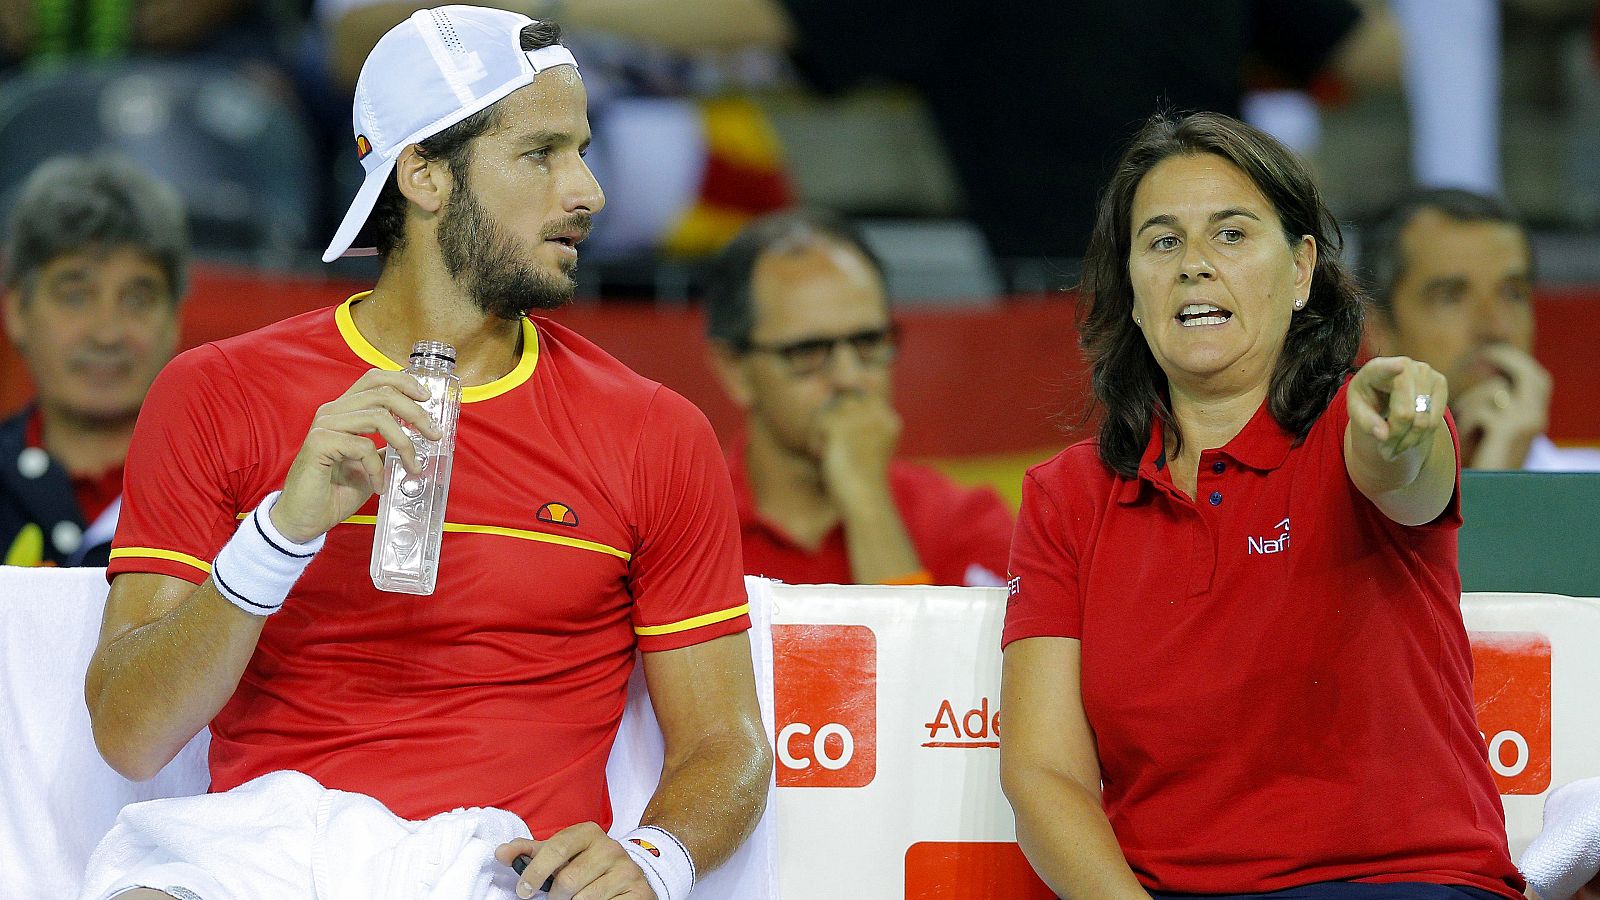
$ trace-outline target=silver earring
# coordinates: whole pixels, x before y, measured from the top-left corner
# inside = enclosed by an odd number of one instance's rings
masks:
[[[1142,327],[1142,318],[1135,316],[1134,319],[1136,326]]]
[[[1303,298],[1295,300],[1293,305],[1295,310],[1300,310],[1304,308],[1307,302],[1307,300]]]

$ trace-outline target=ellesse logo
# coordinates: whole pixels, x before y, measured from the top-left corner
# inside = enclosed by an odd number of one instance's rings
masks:
[[[358,160],[364,160],[366,156],[372,152],[372,146],[368,138],[364,135],[356,135],[356,143],[358,154]]]
[[[540,507],[536,516],[539,522],[575,527],[580,523],[576,514],[569,506],[555,502],[549,502]]]
[[[643,849],[654,857],[658,858],[662,855],[660,849],[650,842],[637,838],[631,838],[630,841]]]
[[[870,628],[858,625],[773,625],[772,632],[774,655],[774,696],[777,730],[776,752],[778,763],[776,780],[779,787],[865,787],[876,775],[876,638]]]
[[[1471,633],[1475,703],[1478,725],[1488,749],[1488,757],[1498,791],[1503,795],[1538,795],[1551,785],[1551,643],[1542,633]]]

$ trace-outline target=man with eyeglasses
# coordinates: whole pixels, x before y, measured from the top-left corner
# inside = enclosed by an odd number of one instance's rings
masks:
[[[1002,585],[1012,526],[1010,511],[995,491],[963,489],[930,468],[894,459],[902,424],[890,401],[896,343],[881,265],[853,226],[836,216],[815,210],[793,210],[756,220],[731,242],[718,261],[706,292],[712,360],[724,387],[746,416],[745,439],[731,450],[730,462],[741,522],[746,572],[794,583],[848,583]]]

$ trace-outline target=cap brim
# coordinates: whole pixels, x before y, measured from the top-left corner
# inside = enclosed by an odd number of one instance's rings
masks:
[[[323,262],[330,263],[343,256],[369,256],[377,253],[374,246],[354,246],[363,229],[384,186],[391,177],[395,164],[395,160],[389,160],[368,173],[345,215],[332,241],[321,257]]]

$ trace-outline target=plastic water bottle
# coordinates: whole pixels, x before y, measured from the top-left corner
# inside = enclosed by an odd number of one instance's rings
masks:
[[[380,497],[370,569],[373,584],[381,590],[422,595],[432,594],[436,583],[461,392],[460,378],[455,374],[455,352],[451,344],[435,341],[419,341],[413,346],[407,371],[429,392],[429,398],[421,404],[443,435],[439,441],[430,441],[403,421],[402,428],[413,442],[421,470],[415,475],[408,474],[397,451],[392,446],[385,450],[385,488]]]

